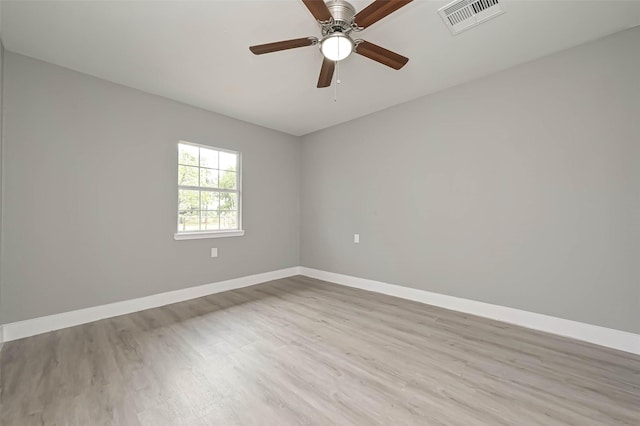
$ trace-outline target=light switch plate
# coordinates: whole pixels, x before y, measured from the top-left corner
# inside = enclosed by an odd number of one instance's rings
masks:
[[[358,234],[354,234],[354,243],[358,244],[360,241],[360,235]]]
[[[218,249],[216,248],[211,248],[211,257],[214,258],[218,256]]]

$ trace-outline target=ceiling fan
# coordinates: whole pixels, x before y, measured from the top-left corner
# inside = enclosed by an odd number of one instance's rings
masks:
[[[324,57],[317,85],[318,88],[330,87],[333,76],[336,62],[346,59],[353,52],[361,55],[397,70],[401,68],[408,62],[408,58],[366,41],[359,39],[354,40],[350,35],[354,32],[359,32],[411,2],[413,0],[376,0],[358,13],[352,5],[343,0],[330,0],[326,2],[322,0],[302,0],[305,5],[317,21],[321,28],[322,37],[319,39],[315,37],[308,37],[252,46],[248,49],[257,55],[306,46],[319,45],[320,51]]]

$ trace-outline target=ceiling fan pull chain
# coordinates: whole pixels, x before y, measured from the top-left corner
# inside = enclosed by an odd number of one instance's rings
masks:
[[[334,102],[337,102],[337,98],[338,86],[341,82],[341,81],[339,77],[339,71],[340,67],[339,65],[340,61],[337,61],[336,64],[336,71],[335,75],[336,83],[334,86]]]
[[[336,80],[334,95],[334,102],[337,102],[337,98],[338,86],[341,82],[339,75],[340,73],[340,61],[336,61],[335,64],[336,69],[335,76],[335,82]],[[338,44],[338,57],[340,54],[340,44]]]

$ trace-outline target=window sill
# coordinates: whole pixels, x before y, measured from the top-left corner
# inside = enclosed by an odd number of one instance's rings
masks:
[[[243,236],[245,232],[244,230],[235,230],[231,231],[226,231],[204,232],[183,232],[174,234],[174,240],[182,240],[205,239],[213,238],[236,237]]]

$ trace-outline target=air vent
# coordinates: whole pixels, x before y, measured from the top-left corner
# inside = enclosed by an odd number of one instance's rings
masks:
[[[458,0],[443,7],[438,10],[445,23],[454,35],[459,33],[503,13],[498,0]]]

